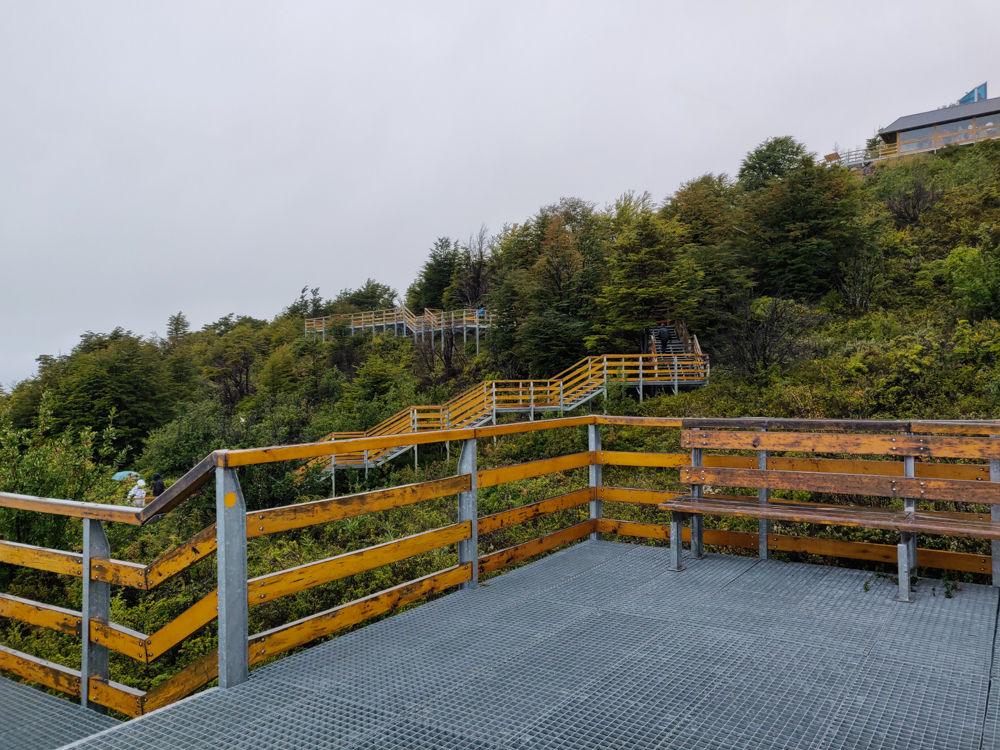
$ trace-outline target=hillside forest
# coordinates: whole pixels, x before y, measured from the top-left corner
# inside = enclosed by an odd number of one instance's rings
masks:
[[[712,379],[706,388],[637,400],[615,388],[601,407],[614,414],[839,418],[1000,418],[1000,141],[991,141],[887,161],[855,171],[821,163],[792,137],[775,137],[746,154],[737,173],[698,175],[664,198],[632,192],[603,207],[581,198],[562,198],[517,224],[434,240],[412,285],[399,291],[374,279],[324,298],[316,278],[269,321],[233,313],[195,330],[182,311],[170,317],[163,336],[138,336],[122,327],[106,333],[85,332],[69,354],[39,356],[37,375],[0,391],[0,490],[65,499],[124,503],[122,485],[109,479],[120,468],[164,475],[168,484],[213,450],[314,441],[333,431],[363,431],[411,404],[437,404],[487,378],[550,377],[590,354],[638,352],[643,330],[666,317],[685,321],[712,359]],[[448,523],[454,503],[441,501],[252,541],[250,571],[275,570]],[[473,341],[447,340],[443,349],[392,335],[329,333],[325,339],[303,336],[304,318],[390,307],[402,303],[413,310],[487,307],[495,317],[478,355]],[[253,632],[439,569],[453,553],[443,550],[252,609]],[[213,587],[214,557],[192,567],[190,578],[166,584],[156,594],[122,590],[114,595],[113,620],[152,633]],[[146,563],[214,521],[214,497],[206,492],[153,527],[108,528],[115,557]],[[329,495],[329,476],[314,472],[303,482],[288,465],[245,468],[240,478],[250,507],[274,507]],[[350,471],[338,475],[338,494],[454,474],[455,454],[428,447],[416,468],[406,459],[370,472]],[[214,646],[211,625],[152,666],[112,656],[112,679],[147,690]],[[78,551],[80,523],[0,510],[0,539]],[[585,449],[585,436],[553,432],[513,436],[482,448],[484,465],[500,465]],[[37,571],[0,564],[0,590],[62,606],[80,607],[80,582]],[[0,618],[0,642],[63,664],[79,663],[78,641]],[[569,472],[479,494],[484,514],[586,485],[586,475]],[[677,438],[621,429],[606,440],[625,449],[678,450]],[[573,521],[572,509],[523,530],[511,529],[481,543],[495,549]],[[888,533],[825,528],[812,533],[878,541]],[[974,552],[981,541],[939,538],[934,543]],[[634,478],[655,487],[677,480],[662,474]]]

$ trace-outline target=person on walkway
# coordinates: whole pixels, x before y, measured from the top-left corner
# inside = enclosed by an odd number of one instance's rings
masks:
[[[129,492],[127,497],[133,502],[131,504],[137,507],[144,507],[145,503],[146,492],[145,488],[146,484],[144,480],[138,479],[134,487]]]
[[[665,353],[666,349],[669,335],[669,329],[664,323],[660,323],[658,333],[662,349]]]
[[[165,489],[165,484],[160,474],[154,473],[152,478],[153,482],[152,489],[152,497],[155,498],[162,494]]]

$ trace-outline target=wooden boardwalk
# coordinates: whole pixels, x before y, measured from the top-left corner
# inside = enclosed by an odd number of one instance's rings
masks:
[[[856,570],[717,555],[685,560],[685,571],[670,572],[667,549],[590,540],[485,583],[478,589],[453,593],[255,671],[248,683],[226,690],[213,689],[70,746],[82,750],[217,748],[479,748],[486,750],[541,748],[676,748],[732,750],[738,748],[874,748],[978,750],[1000,746],[998,666],[995,659],[998,589],[966,584],[949,599],[940,581],[921,580],[914,604],[895,603],[893,582]]]

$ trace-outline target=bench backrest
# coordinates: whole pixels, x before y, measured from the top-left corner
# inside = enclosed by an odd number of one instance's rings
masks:
[[[693,466],[680,468],[680,481],[685,484],[781,490],[798,490],[816,492],[985,504],[1000,504],[1000,484],[972,480],[905,477]],[[772,451],[786,452],[909,456],[970,459],[1000,459],[1000,439],[973,437],[952,437],[897,435],[713,431],[692,430],[682,432],[681,445],[694,450],[701,449]]]

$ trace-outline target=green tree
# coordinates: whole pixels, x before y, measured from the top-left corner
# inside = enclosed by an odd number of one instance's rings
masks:
[[[370,277],[359,289],[343,289],[334,302],[345,304],[357,310],[368,311],[391,308],[396,304],[397,293],[392,287],[379,283]]]
[[[762,294],[770,296],[789,296],[801,299],[816,299],[840,285],[845,267],[856,254],[863,252],[872,240],[861,214],[861,195],[856,178],[843,168],[819,166],[809,157],[804,157],[783,178],[772,182],[747,197],[744,207],[738,243],[754,269],[754,277]]]
[[[425,309],[441,309],[445,308],[444,295],[454,276],[459,263],[460,255],[460,244],[447,237],[440,237],[435,242],[430,251],[429,257],[422,267],[417,278],[408,288],[406,304],[410,309],[419,313]]]
[[[594,326],[595,334],[587,339],[592,350],[608,352],[633,351],[641,345],[645,330],[659,320],[675,318],[691,323],[699,318],[701,304],[708,290],[704,286],[704,273],[684,251],[687,237],[684,227],[675,220],[666,221],[647,207],[639,207],[634,223],[619,232],[612,246],[608,263],[608,277],[596,300],[603,309],[601,318]]]
[[[806,147],[790,136],[768,138],[744,158],[738,173],[739,182],[746,191],[754,191],[763,188],[776,178],[783,177],[792,171],[807,154]]]
[[[52,389],[52,406],[53,426],[56,432],[89,430],[100,432],[109,427],[116,413],[114,447],[120,451],[129,448],[138,450],[149,431],[162,425],[171,417],[174,406],[168,374],[161,352],[156,345],[119,328],[108,334],[84,333],[80,343],[70,354],[53,364],[59,370]]]
[[[110,478],[123,456],[113,449],[116,438],[114,429],[110,424],[99,434],[86,427],[74,435],[68,431],[54,437],[51,431],[53,423],[52,396],[46,393],[40,404],[36,425],[28,429],[18,429],[13,423],[9,403],[0,400],[0,491],[75,501],[108,502],[122,488]],[[24,544],[66,549],[71,519],[62,516],[0,508],[0,538]],[[12,571],[1,565],[0,580]]]

